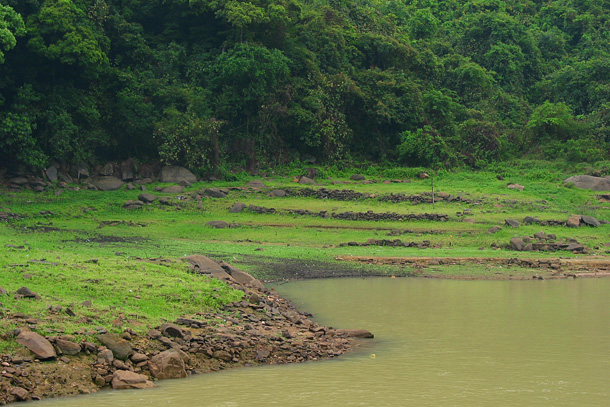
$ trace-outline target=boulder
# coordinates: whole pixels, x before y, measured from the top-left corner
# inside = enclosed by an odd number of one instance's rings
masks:
[[[228,195],[226,193],[217,188],[208,188],[203,191],[203,194],[214,198],[224,198]]]
[[[525,247],[525,243],[522,238],[517,237],[513,237],[510,241],[510,245],[512,249],[512,250],[519,251],[523,251]]]
[[[191,264],[199,273],[204,274],[209,274],[216,278],[223,280],[233,281],[232,277],[215,261],[205,256],[201,255],[193,255],[182,258]]]
[[[24,401],[28,399],[29,393],[27,390],[21,387],[15,387],[10,390],[10,394],[15,397],[18,401]]]
[[[112,176],[114,173],[114,164],[109,162],[101,168],[99,174],[103,176]]]
[[[17,290],[17,294],[18,294],[25,298],[29,298],[40,299],[41,297],[36,293],[32,291],[28,288],[24,286],[25,287],[22,287]]]
[[[580,175],[576,176],[570,177],[563,181],[565,185],[572,184],[577,188],[583,189],[587,189],[597,191],[610,191],[610,179],[603,177],[598,177],[587,175]]]
[[[221,263],[221,267],[238,283],[243,286],[247,286],[259,289],[264,289],[264,284],[249,274],[226,263]]]
[[[54,182],[56,182],[58,179],[58,171],[56,167],[52,165],[45,170],[45,174],[49,180],[49,181]]]
[[[526,216],[523,221],[523,223],[527,225],[534,224],[539,224],[540,222],[540,220],[535,217],[527,216]]]
[[[126,340],[122,338],[115,334],[103,334],[98,336],[98,340],[105,346],[112,351],[114,357],[118,359],[125,360],[134,353],[131,344]]]
[[[124,185],[123,181],[115,177],[111,176],[102,176],[97,179],[92,181],[92,184],[98,189],[104,191],[111,191],[116,190],[120,188]]]
[[[59,349],[60,353],[67,355],[75,355],[81,352],[81,348],[80,344],[67,340],[59,338],[56,341],[56,347]]]
[[[158,354],[149,360],[148,364],[151,374],[158,379],[169,379],[182,378],[187,376],[184,359],[187,356],[182,352],[174,349],[170,349]]]
[[[503,229],[499,226],[492,226],[494,227],[490,227],[487,232],[491,234],[494,234]]]
[[[168,323],[163,323],[159,329],[164,336],[184,339],[187,335],[183,329],[177,325],[176,324]]]
[[[298,182],[300,184],[311,185],[315,185],[315,181],[314,180],[304,176],[300,178]]]
[[[177,166],[165,166],[161,169],[160,176],[160,182],[167,183],[178,183],[184,180],[193,183],[197,182],[196,176],[191,172],[185,168]]]
[[[112,381],[112,385],[113,389],[138,389],[153,388],[154,384],[150,381],[149,381],[147,376],[129,371],[123,370],[117,370],[113,375]]]
[[[157,199],[158,198],[154,195],[149,193],[142,193],[138,196],[138,200],[139,200],[145,203],[151,203]]]
[[[286,191],[282,189],[276,189],[272,191],[271,191],[270,195],[276,197],[285,197],[286,195]]]
[[[257,188],[261,189],[266,187],[266,185],[260,180],[252,180],[247,183],[246,182],[246,186]]]
[[[511,227],[513,228],[517,228],[519,227],[519,223],[518,222],[514,220],[506,219],[505,222],[506,225]]]
[[[569,217],[566,223],[566,226],[573,228],[577,228],[580,226],[581,220],[582,217],[579,215],[573,215]]]
[[[338,329],[336,333],[350,337],[359,338],[374,338],[374,336],[370,331],[362,329]]]
[[[40,359],[47,359],[56,358],[57,356],[56,352],[53,346],[47,339],[40,335],[34,332],[28,331],[21,331],[17,337],[16,342],[26,347],[36,355]]]
[[[120,166],[121,174],[121,179],[124,181],[133,181],[135,178],[135,174],[134,174],[136,166],[135,160],[131,159],[129,159],[121,163],[121,168]]]
[[[228,222],[219,220],[215,220],[217,221],[211,221],[206,223],[206,225],[210,226],[210,227],[222,229],[227,228],[231,227],[230,226]]]
[[[166,187],[161,190],[162,193],[167,193],[171,194],[180,193],[184,192],[184,187],[180,185],[173,185],[175,186],[170,186]]]
[[[595,218],[590,216],[582,215],[581,218],[581,222],[589,226],[593,227],[597,227],[601,226],[601,224],[599,220]]]
[[[355,174],[350,177],[350,180],[357,181],[361,181],[366,179],[363,175],[359,174]]]
[[[245,204],[240,202],[236,202],[229,210],[230,213],[240,213],[248,206]]]

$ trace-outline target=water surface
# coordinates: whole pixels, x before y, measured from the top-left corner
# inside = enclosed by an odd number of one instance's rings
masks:
[[[608,406],[610,397],[610,280],[512,281],[465,281],[375,278],[299,281],[276,286],[277,291],[291,299],[301,309],[314,313],[318,322],[336,327],[370,329],[376,336],[353,354],[329,361],[240,369],[179,380],[159,382],[160,387],[152,390],[103,392],[95,395],[35,403],[41,406],[73,406],[112,407],[125,405],[154,406],[258,407],[274,405],[288,407],[393,406]]]

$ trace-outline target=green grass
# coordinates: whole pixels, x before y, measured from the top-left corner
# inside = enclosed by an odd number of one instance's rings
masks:
[[[209,187],[242,187],[246,181],[196,183],[180,195],[188,199],[179,200],[174,197],[175,206],[163,206],[156,202],[139,210],[123,209],[123,202],[137,198],[141,191],[66,191],[62,194],[25,192],[0,194],[0,210],[21,214],[22,219],[0,222],[0,286],[12,293],[24,285],[41,294],[42,300],[17,300],[11,295],[0,298],[5,313],[22,313],[41,321],[37,329],[47,334],[84,332],[97,327],[118,331],[126,324],[143,330],[164,320],[211,309],[238,298],[240,294],[219,282],[188,273],[184,263],[175,261],[161,265],[142,260],[161,257],[174,260],[186,255],[203,254],[228,261],[262,279],[282,278],[282,268],[299,266],[305,275],[325,270],[330,277],[334,269],[361,275],[412,275],[413,267],[382,266],[336,261],[337,256],[425,257],[469,257],[534,258],[579,256],[568,252],[555,253],[517,252],[495,246],[506,246],[512,237],[531,235],[542,230],[557,235],[559,239],[576,238],[593,254],[607,256],[604,244],[609,242],[610,227],[568,229],[564,227],[519,226],[518,230],[503,226],[506,218],[522,222],[526,214],[544,220],[566,220],[569,214],[584,214],[610,221],[610,204],[596,202],[597,193],[564,186],[560,181],[571,174],[556,165],[522,161],[513,165],[503,164],[480,172],[444,171],[434,174],[434,190],[467,197],[474,203],[398,204],[368,198],[350,202],[305,198],[274,198],[268,196],[268,190],[279,188],[302,188],[291,180],[298,170],[264,179],[268,189],[259,192],[233,191],[225,199],[205,199],[200,203],[191,197],[194,192]],[[355,182],[331,185],[340,175],[345,182],[355,172],[324,169],[320,184],[328,189],[350,189],[382,196],[394,193],[411,195],[431,192],[432,180],[412,178],[417,171],[371,167],[363,172],[374,184]],[[413,221],[352,221],[287,214],[288,209],[306,209],[313,212],[352,212],[440,213],[449,215],[449,222]],[[425,273],[443,276],[473,277],[490,276],[500,272],[493,267],[474,266],[428,268]],[[434,248],[426,249],[369,246],[365,247],[340,246],[348,242],[364,242],[370,239],[400,239],[405,242],[430,241]],[[247,204],[277,208],[278,214],[229,213],[228,209],[238,200]],[[205,224],[212,220],[224,220],[237,226],[229,229],[214,229]],[[0,334],[16,328],[11,319],[0,321]],[[413,182],[382,184],[383,179],[404,178],[410,174]],[[523,184],[524,191],[506,189],[508,182]],[[490,234],[486,231],[495,224],[504,227],[498,233]],[[398,236],[386,236],[390,230],[409,230]],[[51,316],[49,307],[61,306],[63,311]],[[533,270],[511,270],[512,274],[534,274]],[[59,264],[51,265],[30,262],[42,259]],[[79,305],[86,300],[93,301],[90,309]],[[78,317],[69,317],[64,311],[69,307]],[[165,195],[152,191],[156,185],[148,185],[148,190],[158,196]],[[25,246],[19,250],[5,245]],[[12,345],[4,341],[2,346],[9,349]],[[464,222],[467,217],[476,223]]]

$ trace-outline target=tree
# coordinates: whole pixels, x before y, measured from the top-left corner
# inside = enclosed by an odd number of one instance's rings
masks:
[[[16,46],[17,42],[16,38],[25,34],[25,26],[21,16],[11,7],[0,4],[0,63],[4,63],[5,59],[5,52],[10,50]]]

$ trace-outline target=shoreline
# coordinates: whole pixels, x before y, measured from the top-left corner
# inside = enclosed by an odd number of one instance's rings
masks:
[[[368,331],[335,329],[314,323],[308,314],[298,311],[291,302],[271,290],[255,284],[243,284],[229,280],[230,285],[244,292],[244,299],[227,305],[215,312],[202,312],[192,318],[181,318],[158,326],[144,334],[137,334],[128,327],[121,335],[103,333],[76,344],[81,350],[71,357],[65,349],[67,343],[75,343],[70,336],[45,337],[57,351],[57,357],[45,362],[24,348],[14,356],[0,355],[0,406],[15,402],[93,393],[103,389],[142,388],[153,387],[156,380],[179,378],[233,368],[270,364],[298,363],[336,357],[353,350],[356,344],[353,338],[367,336]],[[29,330],[25,328],[16,330],[15,334]],[[95,344],[99,340],[103,345]]]

